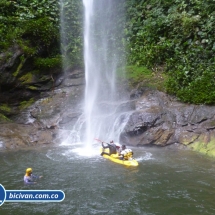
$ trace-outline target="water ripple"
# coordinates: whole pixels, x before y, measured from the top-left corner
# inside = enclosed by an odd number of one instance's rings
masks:
[[[149,160],[153,160],[155,158],[152,157],[152,153],[148,152],[145,152],[145,155],[135,158],[137,161]]]

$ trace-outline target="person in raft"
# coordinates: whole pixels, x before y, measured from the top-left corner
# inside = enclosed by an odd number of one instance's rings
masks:
[[[103,156],[105,154],[110,156],[112,154],[116,154],[117,152],[117,146],[115,145],[113,140],[111,141],[109,142],[111,143],[105,143],[108,145],[106,146],[105,147],[103,141],[102,144],[103,149],[109,148],[109,153],[103,152],[102,151],[101,156]]]
[[[32,174],[33,171],[32,168],[27,168],[26,170],[26,174],[24,176],[24,184],[28,185],[31,184],[35,184],[38,183],[34,180],[36,180],[42,177],[43,176],[37,176]]]
[[[132,159],[133,155],[133,151],[131,149],[127,149],[125,145],[121,145],[123,146],[121,147],[118,153],[120,161],[121,160],[128,160]]]

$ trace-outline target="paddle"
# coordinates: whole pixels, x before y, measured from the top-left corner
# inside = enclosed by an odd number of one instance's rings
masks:
[[[101,141],[101,140],[94,138],[96,141],[103,143],[109,144],[109,143]]]

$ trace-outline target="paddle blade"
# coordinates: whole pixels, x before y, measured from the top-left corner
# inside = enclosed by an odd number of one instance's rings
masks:
[[[102,143],[103,141],[100,140],[96,138],[93,139],[95,140]]]

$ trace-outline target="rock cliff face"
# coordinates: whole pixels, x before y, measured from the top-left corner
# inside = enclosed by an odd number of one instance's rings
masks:
[[[8,149],[45,144],[56,143],[60,141],[62,132],[65,135],[69,134],[73,126],[83,111],[81,105],[83,101],[85,81],[83,70],[67,70],[64,74],[60,71],[53,71],[43,76],[38,73],[31,73],[29,79],[29,72],[35,68],[31,64],[31,59],[25,59],[22,52],[18,47],[14,47],[9,57],[4,54],[0,56],[1,61],[0,68],[0,113],[7,117],[8,122],[1,118],[0,135],[0,149]],[[120,135],[120,141],[128,145],[137,146],[147,146],[151,145],[164,146],[176,143],[186,146],[194,150],[207,154],[211,156],[215,156],[215,106],[193,105],[179,103],[176,99],[161,92],[147,88],[142,87],[139,89],[133,89],[130,94],[130,99],[123,104],[123,110],[127,110],[130,115],[129,119]],[[22,102],[26,100],[31,103]],[[22,109],[20,103],[23,105]]]
[[[196,105],[190,105],[181,103],[162,92],[146,89],[141,89],[141,93],[137,93],[139,90],[135,92],[136,94],[131,95],[135,102],[135,110],[130,116],[129,120],[124,130],[121,135],[122,142],[138,146],[150,145],[165,146],[170,144],[179,143],[187,146],[192,149],[214,156],[215,154],[215,110],[214,106]]]
[[[39,69],[35,64],[35,56],[27,56],[18,45],[14,45],[4,53],[0,53],[0,148],[7,149],[29,146],[33,146],[37,144],[49,144],[58,141],[59,128],[65,128],[70,129],[80,114],[80,109],[79,105],[83,96],[85,80],[83,71],[79,70],[74,70],[67,68],[67,72],[62,72],[61,68],[57,67],[54,69]],[[44,53],[44,50],[40,49],[36,57],[42,57]]]
[[[17,45],[12,46],[14,47],[9,48],[6,52],[0,53],[0,120],[7,119],[19,113],[23,109],[31,104],[35,101],[42,97],[43,92],[48,92],[46,91],[52,90],[59,85],[63,79],[63,74],[60,67],[54,69],[46,68],[39,68],[35,63],[35,58],[43,56],[44,52],[42,49],[38,51],[37,56],[27,56],[22,49],[22,48]]]
[[[13,116],[10,118],[14,121],[2,122],[0,128],[0,147],[7,149],[39,145],[48,144],[59,143],[61,138],[60,133],[69,133],[74,124],[82,112],[81,108],[81,104],[83,96],[84,90],[84,84],[85,84],[83,71],[79,70],[75,70],[70,72],[68,70],[64,75],[60,86],[55,88],[54,90],[43,92],[39,99],[27,108]]]

